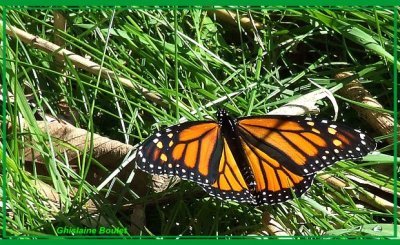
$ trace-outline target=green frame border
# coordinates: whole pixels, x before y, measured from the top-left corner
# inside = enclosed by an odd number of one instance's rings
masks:
[[[3,134],[2,143],[2,150],[1,154],[2,158],[2,164],[6,164],[6,154],[2,154],[5,152],[7,142],[6,139],[6,123],[4,123],[6,117],[7,95],[7,85],[6,76],[4,75],[2,77],[2,97],[3,101],[2,112],[2,136]],[[3,217],[2,222],[2,227],[6,227],[6,205],[7,201],[6,188],[5,184],[7,179],[7,171],[6,167],[2,167],[2,193],[5,193],[2,196],[2,213]],[[6,33],[6,25],[3,25],[2,30],[2,38],[3,42],[2,51],[2,74],[7,74],[6,73],[6,48],[7,44]],[[2,13],[2,22],[6,24],[6,14],[8,8],[4,7]],[[6,237],[6,229],[2,229],[2,237]]]
[[[329,9],[339,5],[351,8],[367,8],[375,6],[393,8],[394,16],[394,43],[393,54],[394,60],[398,60],[397,53],[397,43],[398,13],[397,9],[392,7],[400,5],[399,1],[393,0],[371,0],[367,2],[364,0],[353,0],[350,4],[344,0],[335,0],[332,7],[327,1],[323,1],[311,0],[302,2],[294,0],[276,0],[272,3],[261,2],[261,0],[249,0],[243,5],[243,0],[206,0],[202,1],[197,0],[191,1],[192,6],[185,6],[187,2],[180,0],[164,1],[166,0],[142,0],[138,3],[132,0],[115,0],[111,6],[106,0],[88,0],[85,2],[75,0],[71,0],[67,2],[71,9],[80,9],[85,6],[91,8],[106,8],[114,6],[119,6],[123,8],[129,4],[135,4],[131,8],[138,8],[142,9],[153,8],[170,8],[173,6],[180,6],[179,9],[184,8],[238,8],[250,8],[263,5],[268,4],[265,8],[279,9],[283,8],[310,7],[325,6]],[[292,238],[298,238],[319,239],[329,241],[336,241],[327,239],[336,238],[361,238],[365,239],[378,238],[397,238],[398,226],[397,218],[398,204],[397,196],[394,194],[394,231],[393,236],[285,236],[253,236],[249,237],[235,236],[180,236],[179,238],[183,240],[200,238],[202,242],[206,240],[224,242],[226,238],[236,238],[238,241],[250,239],[254,241],[267,239],[274,240]],[[15,0],[0,4],[3,8],[2,15],[2,22],[6,23],[7,10],[17,8],[52,8],[56,9],[65,7],[65,1],[57,0],[50,1],[30,0]],[[27,238],[45,238],[53,240],[67,241],[71,238],[78,241],[83,238],[90,239],[95,239],[97,238],[117,240],[124,239],[130,240],[139,238],[147,243],[158,238],[166,238],[167,241],[178,237],[176,236],[139,237],[137,236],[127,237],[103,236],[77,236],[73,237],[67,236],[32,236]],[[395,124],[397,124],[398,112],[398,85],[397,80],[398,74],[396,62],[393,63],[393,102],[394,118]],[[3,99],[2,114],[4,120],[6,118],[7,92],[7,83],[6,76],[3,74],[2,79],[3,88],[2,93]],[[2,34],[3,41],[2,58],[3,62],[2,73],[6,75],[6,25],[3,23]],[[398,128],[394,127],[393,137],[394,137],[394,154],[396,157],[398,150],[397,140]],[[2,141],[3,153],[6,147],[6,124],[2,122],[2,130],[3,136]],[[394,161],[394,176],[395,181],[394,192],[397,193],[397,159],[395,156]],[[2,229],[2,237],[12,241],[19,240],[21,237],[7,236],[6,229]],[[6,205],[2,205],[2,213],[3,215],[2,226],[6,227]],[[4,166],[2,169],[2,182],[7,184],[7,170]],[[6,187],[3,183],[2,189],[4,194],[2,197],[2,202],[7,204]],[[2,154],[2,164],[6,163],[6,154]],[[212,7],[217,4],[230,7]],[[280,240],[280,242],[293,242],[289,240]],[[59,240],[63,238],[69,238],[66,240]]]
[[[241,0],[190,0],[190,6],[210,6],[214,5],[223,6],[339,6],[337,5],[346,6],[372,6],[376,5],[383,6],[393,6],[400,5],[399,1],[393,0],[351,0],[353,1],[339,0],[330,1],[326,0],[321,1],[315,0],[278,0],[271,1],[255,0],[249,0],[245,1]],[[12,1],[7,1],[0,5],[9,6],[54,6],[127,6],[131,5],[140,6],[188,6],[188,2],[183,0],[142,0],[138,1],[132,0],[118,0],[110,1],[102,0],[98,1],[94,0],[88,0],[84,1],[78,0],[51,0],[14,0]]]
[[[393,79],[393,90],[394,96],[393,100],[394,120],[394,125],[398,125],[398,85],[399,87],[398,80],[398,72],[396,62],[393,62],[393,70],[394,74]],[[394,193],[398,192],[397,188],[398,172],[397,173],[398,167],[397,157],[398,155],[398,143],[397,139],[398,131],[398,127],[395,126],[393,131],[394,143],[394,164],[393,168],[394,178]],[[398,48],[397,44],[398,36],[398,18],[399,12],[395,8],[394,15],[394,43],[393,52],[395,61],[398,61],[397,52]],[[398,202],[397,195],[394,195],[394,234],[397,238],[398,228],[397,216],[398,208]]]

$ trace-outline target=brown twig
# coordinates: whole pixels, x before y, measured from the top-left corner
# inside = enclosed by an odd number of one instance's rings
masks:
[[[368,123],[373,128],[380,133],[384,135],[389,134],[393,134],[394,124],[394,119],[389,113],[379,112],[352,104],[352,108],[358,112],[360,117]],[[376,108],[383,109],[382,105],[365,89],[358,79],[354,79],[337,92],[344,97],[367,105]],[[336,79],[341,80],[354,75],[349,72],[343,72],[335,76]],[[391,137],[386,140],[390,143],[393,143],[394,139]],[[395,126],[400,130],[399,124]]]
[[[61,33],[66,31],[67,24],[67,20],[63,14],[63,13],[64,12],[55,10],[56,11],[53,11],[54,24],[53,25],[55,30],[53,40],[54,38],[54,44],[55,44],[61,47],[65,46],[65,41],[60,35]],[[60,59],[60,57],[56,57],[56,63],[57,61],[59,67],[64,68],[64,59]]]
[[[393,134],[395,126],[400,130],[400,126],[394,124],[394,118],[390,114],[373,110],[356,105],[352,104],[353,109],[358,112],[359,116],[373,128],[378,132],[383,135],[388,135]],[[383,109],[383,106],[375,99],[373,97],[370,92],[365,89],[358,79],[354,79],[337,92],[344,97],[369,106],[380,109]],[[378,165],[373,168],[386,176],[393,176],[393,166],[387,165]],[[344,72],[336,75],[335,78],[339,80],[344,79],[353,75],[352,73],[348,72]],[[395,137],[390,137],[385,140],[389,143],[393,143]],[[399,140],[400,138],[398,135],[397,140]]]
[[[219,9],[217,10],[208,11],[209,16],[210,15],[215,15],[217,19],[227,23],[233,26],[236,26],[238,18],[237,19],[237,14],[232,11],[227,10],[223,9]],[[263,28],[263,24],[252,20],[251,18],[239,16],[239,20],[242,27],[247,30],[261,29]]]
[[[106,68],[102,67],[98,64],[72,52],[53,43],[33,35],[13,26],[7,25],[6,30],[7,34],[15,38],[19,38],[23,42],[31,45],[35,47],[48,53],[54,54],[55,58],[59,60],[63,60],[68,59],[77,67],[82,69],[92,74],[97,75],[100,73],[101,77],[108,79],[110,78],[114,80],[120,81],[123,85],[127,87],[138,91],[142,94],[148,99],[161,106],[166,107],[168,106],[168,103],[159,95],[152,92],[138,84],[131,81],[131,80],[117,75],[112,71]],[[3,22],[0,20],[0,26],[3,26]]]

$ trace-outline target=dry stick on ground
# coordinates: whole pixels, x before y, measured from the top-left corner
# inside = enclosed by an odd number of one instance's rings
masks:
[[[84,129],[78,128],[70,124],[70,123],[59,120],[49,119],[49,122],[39,121],[38,126],[43,130],[48,129],[48,133],[53,139],[53,145],[57,152],[64,153],[68,158],[70,166],[74,171],[78,168],[77,163],[82,155],[87,143],[88,137],[91,133]],[[120,142],[116,140],[112,140],[106,137],[93,133],[93,157],[101,164],[110,171],[117,169],[128,153],[135,150],[134,146]],[[105,174],[107,173],[93,165],[93,166],[86,179],[90,184],[97,185],[106,178]],[[37,163],[42,163],[44,162],[41,154],[30,147],[25,148],[25,156],[26,160],[32,162],[33,160]],[[161,176],[154,176],[153,178],[151,187],[154,192],[163,192],[168,186],[159,184],[167,177]],[[143,194],[146,192],[144,180],[140,178],[140,181],[134,181],[130,184],[132,189],[139,194]],[[118,176],[119,178],[126,179],[133,169],[135,163],[130,163]],[[137,171],[137,175],[144,179],[147,174]],[[45,171],[45,169],[39,169],[39,171]]]
[[[47,134],[51,136],[54,149],[64,157],[68,157],[68,163],[71,169],[75,172],[79,172],[79,163],[89,139],[91,133],[83,129],[77,128],[70,124],[59,120],[54,120],[49,122],[40,121],[36,124],[43,130],[48,130]],[[104,167],[111,171],[118,168],[122,161],[131,149],[133,151],[133,146],[121,143],[121,142],[104,137],[97,134],[93,134],[93,158],[97,160]],[[39,174],[46,175],[47,171],[43,164],[44,162],[42,154],[34,149],[35,142],[30,142],[25,149],[25,160],[28,162],[36,162],[36,170]],[[92,185],[98,185],[106,178],[107,172],[101,168],[92,163],[89,171],[85,180]],[[145,185],[139,183],[146,177],[139,174],[134,176],[141,181],[133,181],[131,187],[134,191],[140,194],[146,193]],[[131,163],[118,177],[125,179],[128,177],[134,166]]]
[[[65,41],[60,35],[61,33],[66,31],[67,24],[67,20],[63,14],[63,13],[64,12],[55,10],[54,12],[53,10],[54,25],[53,25],[55,30],[53,40],[54,38],[54,44],[58,45],[60,47],[64,47],[65,45]],[[56,65],[62,72],[64,69],[64,59],[62,59],[58,56],[56,56]]]
[[[39,121],[38,126],[43,130],[48,129],[48,133],[53,139],[53,145],[57,152],[64,153],[68,158],[71,168],[75,170],[78,168],[77,164],[78,158],[82,156],[88,137],[91,133],[84,129],[77,128],[70,124],[59,120],[54,120],[50,122]],[[97,134],[93,134],[93,157],[102,165],[109,170],[117,169],[123,160],[129,152],[135,150],[133,146],[116,141]],[[107,177],[105,172],[92,165],[94,169],[90,170],[86,180],[91,184],[97,185]],[[28,146],[25,150],[25,159],[30,162],[43,163],[43,159],[40,153]],[[142,178],[146,178],[147,174],[138,171],[138,176],[142,176],[139,181],[133,181],[131,187],[134,191],[140,194],[144,194],[147,190]],[[131,163],[117,176],[123,179],[127,178],[131,171],[132,171],[135,164]],[[167,186],[157,183],[151,186],[154,192],[161,192],[167,188]],[[158,176],[152,181],[158,182],[164,177],[162,176]],[[39,167],[38,171],[47,171]]]
[[[67,19],[64,15],[63,11],[55,10],[53,13],[54,23],[53,25],[55,29],[53,39],[55,44],[60,47],[64,47],[66,45],[65,40],[61,37],[62,33],[66,31],[67,27]],[[65,120],[69,122],[74,122],[74,118],[78,117],[78,113],[76,109],[70,107],[63,97],[62,99],[58,101],[57,105]],[[55,56],[55,62],[51,64],[51,67],[54,67],[54,70],[64,75],[59,78],[61,83],[66,83],[67,81],[68,70],[66,70],[64,58],[59,56]]]
[[[84,151],[86,142],[90,133],[86,130],[75,127],[69,123],[53,119],[48,122],[40,121],[37,123],[42,130],[48,129],[48,133],[52,138],[54,149],[68,157],[70,167],[76,172],[78,172],[78,162]],[[95,159],[106,168],[110,170],[117,169],[125,157],[130,151],[135,150],[133,146],[95,134],[93,134],[93,158]],[[38,191],[49,199],[49,205],[54,213],[59,212],[60,200],[59,195],[52,186],[39,181],[36,185]],[[139,230],[145,225],[144,208],[141,204],[132,207],[133,211],[131,215],[132,224],[130,228],[131,234],[139,234]],[[136,193],[142,196],[147,192],[148,174],[139,171],[135,171],[135,176],[129,187]],[[46,175],[47,172],[43,165],[39,164],[44,162],[41,154],[28,146],[25,150],[26,153],[25,158],[27,163],[35,161],[36,165],[36,170],[39,174]],[[85,180],[92,185],[99,185],[108,175],[108,173],[92,164]],[[117,176],[122,180],[126,180],[134,167],[133,163],[127,165]],[[97,213],[98,211],[93,201],[89,200],[83,207],[90,213]],[[166,189],[166,186],[161,186],[153,184],[152,189],[156,192],[160,192]],[[153,176],[152,184],[160,181],[166,177],[160,176]],[[111,196],[111,202],[119,197]],[[75,191],[71,191],[70,196],[75,196]],[[116,183],[113,189],[121,187]],[[118,190],[114,191],[119,194]]]
[[[111,79],[119,81],[125,86],[138,91],[143,94],[146,98],[155,103],[161,106],[166,107],[168,106],[168,102],[167,102],[158,95],[149,91],[148,89],[144,88],[138,84],[133,82],[129,79],[122,77],[118,76],[112,71],[106,68],[102,67],[98,64],[87,59],[70,51],[55,44],[33,35],[13,26],[7,25],[6,29],[6,33],[12,37],[19,38],[23,42],[31,45],[39,49],[49,53],[53,53],[57,60],[65,60],[67,56],[67,58],[76,66],[92,74],[97,75],[100,73],[103,78],[107,79],[111,78]],[[4,22],[0,21],[0,26],[3,26]]]
[[[352,104],[352,108],[358,112],[360,117],[365,120],[368,124],[381,134],[385,135],[389,134],[393,134],[394,124],[394,118],[390,114],[381,112],[377,112],[367,108],[362,107]],[[348,99],[353,100],[378,109],[383,109],[382,105],[376,100],[373,97],[363,86],[358,79],[354,79],[354,80],[345,85],[342,89],[338,91],[339,94]],[[348,72],[344,72],[336,75],[335,78],[339,80],[344,79],[353,75],[352,73]],[[387,139],[387,142],[393,143],[394,139],[392,137]],[[399,124],[395,126],[400,130]]]
[[[218,10],[212,10],[208,11],[209,16],[210,15],[215,15],[216,18],[231,25],[236,27],[238,18],[237,19],[237,14],[232,11],[221,9]],[[254,28],[258,29],[262,29],[263,28],[263,24],[258,22],[253,21],[251,18],[245,17],[239,17],[240,23],[242,27],[248,30],[253,30]]]
[[[382,112],[373,111],[373,110],[355,105],[351,105],[353,109],[359,113],[359,116],[378,132],[383,135],[388,135],[392,134],[395,126],[400,130],[399,125],[394,125],[394,118],[390,114]],[[339,94],[348,99],[365,104],[374,108],[383,109],[382,105],[376,100],[372,96],[363,86],[358,79],[354,79],[354,80],[345,85],[340,91],[339,89]],[[380,165],[374,168],[384,174],[388,176],[393,176],[393,166],[387,165]],[[344,72],[336,75],[335,78],[340,80],[352,76],[353,74],[349,72]],[[394,139],[395,138],[391,137],[385,140],[389,143],[393,143]],[[396,139],[399,140],[400,136]]]

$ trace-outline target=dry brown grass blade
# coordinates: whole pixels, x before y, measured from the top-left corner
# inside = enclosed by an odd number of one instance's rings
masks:
[[[316,104],[318,101],[326,97],[327,96],[326,92],[320,89],[315,91],[314,91],[304,95],[268,113],[268,115],[281,115],[298,116],[308,114],[315,114],[319,112],[319,110]]]
[[[392,196],[396,194],[399,199],[400,199],[400,192],[396,193],[393,191],[395,190],[370,182],[358,177],[359,176],[351,175],[350,174],[345,176],[350,179],[358,185],[363,186],[368,190],[369,189],[376,189],[382,192],[382,193],[386,193],[388,195]]]
[[[133,82],[129,79],[117,75],[112,71],[106,68],[102,67],[98,64],[57,45],[41,38],[33,35],[13,26],[7,25],[6,28],[6,33],[12,37],[20,39],[23,42],[41,50],[54,55],[56,60],[65,60],[67,56],[68,58],[75,66],[84,70],[92,74],[97,75],[100,73],[101,77],[107,79],[111,78],[112,80],[119,81],[125,86],[131,89],[139,91],[143,96],[157,104],[166,108],[169,104],[157,94],[154,93],[143,87],[137,83]],[[0,21],[0,26],[3,26],[4,22]]]
[[[289,231],[285,228],[272,217],[270,213],[264,212],[262,215],[263,232],[264,230],[268,235],[275,236],[289,236],[291,235]]]
[[[382,198],[367,191],[362,191],[362,192],[355,189],[349,189],[346,183],[339,179],[329,174],[322,174],[324,175],[320,175],[320,178],[331,185],[333,187],[338,190],[345,190],[352,196],[359,200],[380,210],[394,212],[394,204]],[[400,211],[398,211],[398,215],[400,215]],[[397,210],[399,210],[398,207]]]

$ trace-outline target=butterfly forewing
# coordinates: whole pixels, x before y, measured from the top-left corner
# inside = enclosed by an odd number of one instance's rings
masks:
[[[211,184],[216,181],[218,173],[218,168],[223,148],[223,144],[219,125],[212,121],[206,121],[202,122],[189,122],[167,128],[160,131],[149,138],[140,146],[136,158],[136,162],[139,168],[147,172],[154,174],[162,174],[175,175],[187,180],[191,180],[200,184]]]
[[[278,162],[294,173],[300,175],[310,175],[342,159],[355,159],[363,157],[370,151],[375,149],[376,145],[373,139],[347,126],[324,120],[312,119],[307,119],[303,117],[271,116],[263,117],[251,117],[242,119],[238,121],[238,126],[240,134],[244,141],[248,142],[262,152],[269,156],[274,161]]]

